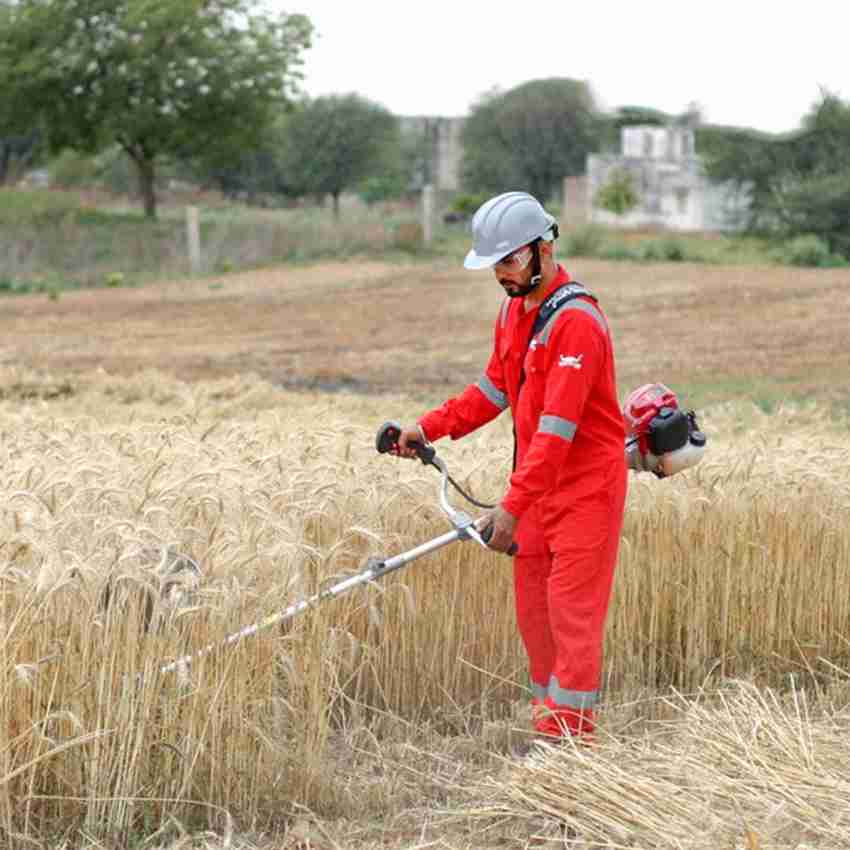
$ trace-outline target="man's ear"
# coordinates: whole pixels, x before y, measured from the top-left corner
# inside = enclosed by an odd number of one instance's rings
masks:
[[[552,259],[554,252],[554,242],[540,240],[539,244],[538,242],[541,259]]]

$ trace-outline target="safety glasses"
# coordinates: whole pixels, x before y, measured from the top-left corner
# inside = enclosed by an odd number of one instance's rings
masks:
[[[525,246],[507,255],[495,263],[494,267],[512,271],[519,271],[527,267],[531,260],[532,254],[532,250],[530,246]]]

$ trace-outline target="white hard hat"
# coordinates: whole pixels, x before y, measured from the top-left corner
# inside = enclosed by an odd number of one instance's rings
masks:
[[[474,270],[488,268],[513,251],[540,238],[548,241],[557,237],[557,224],[553,216],[547,213],[537,199],[525,192],[509,192],[497,196],[485,202],[476,212],[472,220],[473,247],[468,253],[464,262],[465,268]]]

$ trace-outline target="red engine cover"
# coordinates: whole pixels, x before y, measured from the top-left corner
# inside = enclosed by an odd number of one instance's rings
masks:
[[[676,395],[666,386],[659,383],[644,385],[634,390],[627,398],[624,404],[623,411],[628,437],[638,436],[640,449],[643,455],[648,453],[647,436],[649,423],[656,417],[661,409],[665,407],[675,409],[679,407]]]

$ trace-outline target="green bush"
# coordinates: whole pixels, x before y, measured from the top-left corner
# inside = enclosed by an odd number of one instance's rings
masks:
[[[784,264],[793,266],[826,268],[827,267],[839,267],[847,265],[847,261],[841,257],[832,253],[826,240],[814,234],[805,234],[793,238],[783,246],[777,253],[777,259]]]
[[[565,252],[569,256],[598,257],[606,247],[606,235],[604,229],[598,226],[590,225],[585,225],[564,235],[563,242]]]
[[[452,201],[449,208],[450,211],[465,217],[472,217],[478,208],[487,201],[490,196],[486,194],[477,194],[467,193],[457,195]]]
[[[626,245],[621,243],[615,243],[603,247],[598,256],[602,259],[613,261],[634,261],[639,259],[637,252],[630,248]]]
[[[89,185],[96,181],[98,168],[95,158],[83,156],[73,150],[65,150],[49,164],[49,169],[51,184],[63,188],[76,188]]]
[[[659,240],[647,241],[640,244],[637,254],[638,258],[645,261],[672,262],[680,262],[687,259],[687,249],[683,242],[675,238],[671,237]]]
[[[138,182],[138,178],[135,167],[129,157],[121,148],[116,146],[108,149],[98,156],[96,160],[97,175],[97,182],[112,193],[117,194],[129,194],[135,190]],[[162,178],[161,172],[158,176]]]
[[[0,278],[0,293],[15,295],[29,294],[38,291],[38,283],[12,278]]]
[[[625,214],[636,207],[639,202],[639,197],[635,188],[632,175],[624,169],[616,168],[611,171],[606,182],[599,190],[594,200],[595,205],[618,216]]]
[[[402,176],[397,174],[387,174],[368,178],[361,182],[357,190],[358,196],[368,205],[401,197],[405,191],[405,182]]]
[[[77,213],[80,208],[80,201],[75,195],[43,189],[24,190],[8,189],[0,192],[0,223],[8,228],[19,227],[24,223],[40,224],[45,221],[56,222],[60,221],[69,213]]]

